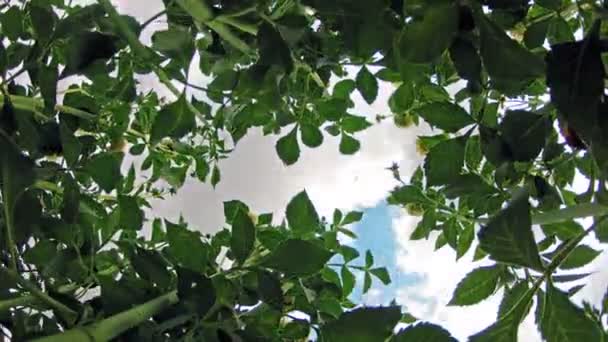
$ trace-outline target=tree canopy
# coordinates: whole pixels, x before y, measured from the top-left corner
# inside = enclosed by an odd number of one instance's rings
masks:
[[[504,294],[495,323],[469,337],[469,341],[517,341],[518,327],[534,306],[537,327],[545,341],[604,341],[608,306],[576,305],[571,299],[589,274],[575,271],[599,257],[598,244],[607,242],[608,110],[605,97],[605,62],[608,4],[591,0],[165,0],[165,10],[144,23],[118,12],[110,0],[98,0],[84,7],[65,0],[23,0],[0,3],[0,102],[0,331],[15,341],[307,341],[456,341],[446,329],[414,317],[394,302],[389,306],[365,307],[349,299],[356,285],[368,291],[374,278],[387,285],[392,280],[386,268],[341,241],[340,236],[357,237],[348,226],[359,221],[363,213],[335,211],[332,218],[321,218],[305,190],[292,198],[279,222],[270,214],[253,215],[247,204],[235,199],[224,203],[225,228],[214,235],[204,235],[182,220],[175,222],[152,215],[150,201],[178,191],[188,176],[215,185],[222,181],[219,164],[252,127],[277,137],[276,152],[286,167],[298,162],[302,149],[320,147],[328,134],[339,138],[339,152],[352,156],[363,146],[357,134],[375,123],[352,111],[355,92],[370,104],[378,98],[380,81],[396,85],[388,103],[392,113],[376,117],[403,126],[424,121],[434,128],[434,135],[417,137],[418,148],[426,154],[423,165],[411,176],[391,168],[399,185],[388,196],[388,202],[422,216],[410,239],[436,239],[436,248],[452,248],[460,259],[473,247],[475,260],[490,259],[489,265],[474,269],[458,284],[449,305],[474,305],[503,289]],[[139,88],[135,75],[153,74],[174,94],[170,100]],[[154,33],[148,46],[138,39],[143,29],[162,16],[168,25]],[[188,76],[194,59],[209,82],[192,85]],[[87,78],[58,95],[58,81],[76,75]],[[122,173],[125,158],[139,155],[144,164]],[[571,186],[576,175],[587,179],[588,188],[580,191]],[[16,82],[20,75],[28,75],[29,83]],[[192,96],[187,89],[197,89],[204,96]],[[448,85],[460,89],[456,94],[445,91]],[[586,228],[580,218],[593,219]],[[346,67],[358,70],[351,78]]]

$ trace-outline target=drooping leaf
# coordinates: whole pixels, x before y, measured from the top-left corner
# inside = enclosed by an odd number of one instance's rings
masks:
[[[542,270],[543,267],[532,232],[530,206],[527,196],[522,195],[515,198],[509,205],[490,220],[487,225],[480,230],[478,234],[481,248],[493,259],[500,262],[514,264],[531,268],[537,270]]]
[[[277,140],[275,147],[278,155],[285,165],[290,165],[295,163],[299,159],[300,153],[300,149],[297,138],[297,127],[294,127],[288,134],[284,136]]]
[[[502,137],[507,144],[512,155],[513,160],[518,161],[530,161],[537,157],[544,146],[551,128],[551,121],[546,117],[522,110],[515,111],[507,111],[504,118],[500,124],[499,129],[502,133]]]
[[[162,289],[167,289],[171,284],[171,274],[167,268],[167,263],[163,258],[160,253],[154,250],[149,250],[137,247],[136,246],[134,253],[131,253],[130,259],[136,271],[142,278],[155,284]]]
[[[456,38],[449,49],[450,57],[454,64],[459,76],[464,79],[474,82],[481,82],[481,72],[482,70],[481,59],[477,50],[470,41],[460,38]]]
[[[343,313],[339,318],[324,325],[321,330],[321,335],[325,341],[345,342],[350,341],[355,342],[382,341],[392,334],[392,330],[399,320],[401,316],[400,307],[366,307]]]
[[[162,138],[167,137],[180,138],[189,133],[196,127],[196,124],[194,114],[187,105],[187,100],[183,94],[178,100],[162,108],[158,113],[151,128],[150,137],[151,142],[154,143],[159,142]]]
[[[265,66],[280,66],[289,74],[293,70],[294,64],[289,47],[278,30],[272,25],[264,21],[260,27],[257,34],[260,57],[258,64]]]
[[[372,104],[376,100],[378,93],[378,83],[375,77],[367,68],[368,67],[363,66],[359,71],[356,77],[356,86],[358,90],[364,99],[368,104]]]
[[[441,3],[429,7],[425,12],[424,17],[420,20],[416,20],[408,25],[402,34],[399,41],[399,56],[406,61],[414,63],[426,63],[431,62],[440,56],[443,52],[449,48],[458,29],[458,9],[456,5],[452,3]]]
[[[313,148],[320,146],[323,142],[323,135],[320,129],[316,126],[309,124],[301,124],[300,127],[300,131],[302,142],[307,146]]]
[[[122,152],[105,152],[94,156],[86,162],[85,168],[94,181],[106,192],[111,192],[117,185],[122,178],[121,169],[120,169],[124,155]]]
[[[283,242],[272,251],[262,263],[265,266],[287,274],[287,275],[302,276],[313,274],[321,270],[327,261],[332,255],[332,253],[310,241],[295,239],[290,239]]]
[[[106,61],[113,56],[117,52],[116,41],[116,37],[114,36],[98,32],[83,32],[74,36],[69,43],[69,48],[66,65],[59,78],[61,79],[72,75],[81,74],[90,66],[97,61]]]
[[[261,300],[270,305],[280,310],[282,309],[284,302],[284,298],[280,280],[275,274],[266,271],[258,272],[258,282],[259,286],[258,289],[260,296]]]
[[[144,213],[140,208],[136,198],[135,197],[122,195],[118,199],[120,214],[120,224],[123,229],[133,230],[137,231],[141,229],[144,219]]]
[[[474,121],[468,113],[460,106],[447,102],[434,102],[422,106],[416,110],[416,113],[432,126],[439,128],[447,132],[455,132],[465,127],[474,123]]]
[[[181,266],[196,272],[203,272],[206,267],[208,256],[208,250],[206,245],[201,241],[199,232],[190,231],[182,225],[174,224],[168,221],[165,221],[167,229],[167,240],[169,244],[169,250],[171,254]]]
[[[537,318],[543,338],[548,341],[602,341],[602,333],[598,325],[587,316],[583,310],[571,302],[568,295],[557,289],[553,285],[549,283],[546,292],[537,308]]]
[[[476,17],[476,22],[480,31],[480,52],[484,66],[491,78],[498,82],[509,82],[524,83],[543,75],[545,71],[545,66],[542,59],[541,59],[509,37],[498,25],[486,17],[483,13],[479,12]]]
[[[462,138],[453,138],[455,139],[446,140],[439,143],[432,148],[425,159],[424,167],[427,178],[427,183],[431,186],[448,184],[459,175],[464,164],[465,143],[466,141]]]
[[[74,135],[74,134],[67,124],[61,121],[60,128],[60,135],[61,143],[63,147],[63,151],[64,157],[68,165],[72,167],[77,163],[80,157],[82,150],[82,145],[78,139]]]
[[[232,227],[231,238],[231,251],[238,262],[242,264],[249,256],[254,247],[255,237],[255,228],[254,224],[246,211],[239,207],[236,211],[231,222]]]
[[[339,145],[339,149],[340,153],[347,155],[351,155],[354,154],[359,151],[361,145],[359,141],[350,135],[345,133],[342,133]]]

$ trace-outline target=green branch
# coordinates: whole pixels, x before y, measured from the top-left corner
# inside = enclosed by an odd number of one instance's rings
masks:
[[[47,120],[50,119],[39,111],[43,110],[45,107],[44,103],[42,99],[24,96],[10,95],[10,99],[14,107],[21,110],[33,112],[35,114],[39,116],[43,119]],[[55,110],[77,117],[87,120],[96,120],[97,116],[96,115],[73,107],[56,104]],[[0,102],[4,102],[4,95],[0,94]]]
[[[17,271],[4,268],[0,268],[0,273],[5,274],[7,278],[9,278],[20,285],[34,296],[40,301],[56,311],[64,320],[70,324],[73,324],[78,316],[76,312],[71,309],[64,304],[51,297],[38,288],[39,287],[26,279],[21,277]]]
[[[31,294],[28,294],[0,301],[0,314],[1,314],[14,307],[25,306],[32,306],[38,304],[42,304],[39,298]],[[71,284],[69,285],[65,285],[58,288],[57,292],[65,294],[76,290],[79,286],[75,284]]]
[[[98,322],[82,327],[75,328],[58,334],[34,340],[34,342],[53,342],[76,341],[82,341],[99,342],[112,340],[126,331],[148,320],[148,319],[178,302],[177,291],[173,291],[128,310],[122,312]]]
[[[608,206],[595,203],[583,203],[549,211],[532,214],[532,225],[544,225],[558,223],[579,218],[605,216],[603,215],[608,215]],[[477,223],[482,224],[487,224],[490,220],[486,218],[481,218],[476,220]]]

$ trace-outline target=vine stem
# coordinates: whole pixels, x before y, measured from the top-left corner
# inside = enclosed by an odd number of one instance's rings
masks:
[[[53,342],[76,341],[87,341],[94,342],[109,341],[120,335],[127,330],[139,325],[160,312],[175,304],[179,301],[176,291],[172,291],[133,308],[117,314],[95,323],[89,325],[68,330],[64,332],[34,340],[33,342]]]

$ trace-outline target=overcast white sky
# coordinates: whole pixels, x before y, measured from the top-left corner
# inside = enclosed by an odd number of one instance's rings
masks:
[[[375,125],[357,136],[362,142],[361,152],[348,157],[339,154],[337,140],[327,135],[321,148],[312,150],[304,148],[300,160],[293,166],[286,168],[277,156],[274,147],[277,136],[264,137],[258,130],[251,130],[228,159],[221,163],[222,181],[214,191],[209,185],[189,180],[176,196],[166,201],[154,203],[154,216],[177,217],[181,212],[191,226],[206,232],[212,232],[222,227],[223,220],[222,201],[239,198],[258,212],[274,212],[279,216],[291,197],[303,189],[307,190],[319,212],[324,215],[330,215],[334,208],[348,209],[372,207],[385,198],[388,192],[395,184],[390,173],[384,168],[397,161],[406,180],[423,159],[415,151],[415,136],[429,131],[426,127],[402,129],[396,127],[388,119],[386,123]],[[395,262],[403,273],[419,275],[421,280],[398,290],[398,301],[419,318],[441,324],[462,340],[493,322],[502,291],[481,304],[463,308],[446,306],[457,283],[467,273],[478,265],[471,262],[471,253],[456,263],[454,252],[447,248],[434,252],[434,239],[427,241],[409,241],[408,238],[418,220],[402,212],[393,217],[392,227],[398,246]],[[608,277],[599,265],[606,265],[608,258],[599,258],[586,270],[597,271],[577,298],[599,303],[606,288]],[[162,0],[115,0],[121,12],[135,16],[142,22],[162,9]],[[392,90],[390,85],[382,84],[379,98],[373,106],[366,105],[359,96],[355,96],[356,107],[353,112],[373,119],[377,113],[388,113],[387,100]],[[532,317],[528,317],[520,327],[520,341],[540,341]],[[162,18],[142,34],[142,40],[148,44],[151,32],[165,27]],[[167,93],[151,76],[142,80],[144,87],[152,87],[161,92]],[[193,68],[192,83],[202,82],[202,77],[196,75]]]

